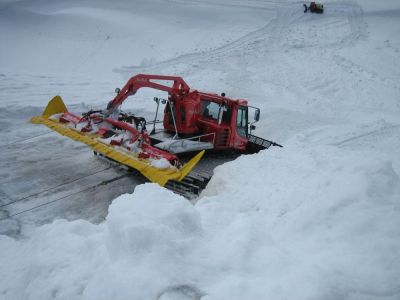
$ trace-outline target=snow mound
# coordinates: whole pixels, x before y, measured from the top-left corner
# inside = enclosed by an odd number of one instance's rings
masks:
[[[184,197],[179,197],[167,190],[161,188],[154,184],[146,184],[137,187],[134,194],[126,194],[121,196],[111,205],[106,222],[108,230],[107,233],[107,243],[109,252],[113,258],[131,256],[134,254],[140,258],[150,253],[157,255],[162,252],[167,253],[173,257],[179,245],[183,247],[185,243],[189,242],[201,232],[200,216],[191,204]]]
[[[388,299],[398,299],[400,292],[398,281],[400,277],[400,235],[398,229],[400,225],[400,179],[390,162],[380,158],[374,152],[342,150],[328,146],[316,146],[303,151],[300,143],[295,140],[282,150],[262,152],[256,155],[243,156],[233,162],[219,167],[208,188],[196,206],[192,206],[187,200],[153,184],[138,185],[134,194],[123,194],[111,204],[106,222],[97,226],[84,221],[59,221],[34,229],[27,239],[15,240],[1,236],[0,257],[7,273],[3,273],[0,288],[4,299],[129,299],[200,299],[235,299],[379,299],[386,294]]]
[[[97,272],[99,268],[99,263],[105,257],[106,249],[103,242],[104,238],[103,226],[96,226],[88,222],[80,220],[70,222],[63,220],[57,220],[52,223],[39,227],[29,234],[29,238],[20,240],[14,240],[5,236],[0,236],[2,265],[4,271],[0,272],[0,292],[2,299],[75,299],[82,293],[93,274],[92,272]]]
[[[211,299],[381,299],[382,295],[389,295],[388,299],[398,299],[400,292],[397,280],[400,276],[399,243],[400,179],[391,162],[383,160],[376,153],[344,150],[326,146],[309,147],[307,151],[302,150],[300,143],[294,142],[289,144],[282,150],[241,157],[233,163],[219,167],[197,207],[200,212],[210,251],[208,263],[223,271],[217,277],[226,279],[205,290],[213,295]]]
[[[59,220],[32,230],[27,239],[15,240],[5,236],[0,236],[2,264],[4,272],[0,272],[0,293],[3,299],[119,299],[154,299],[172,284],[186,282],[185,274],[186,262],[181,257],[189,255],[201,233],[200,216],[189,202],[154,184],[145,184],[137,188],[134,195],[123,195],[116,199],[111,206],[107,220],[102,225],[94,225],[82,220],[70,222]]]

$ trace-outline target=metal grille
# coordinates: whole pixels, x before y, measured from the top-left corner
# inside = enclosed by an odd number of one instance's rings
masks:
[[[272,142],[256,136],[249,134],[248,136],[248,140],[252,143],[258,145],[267,149],[272,145]]]
[[[226,146],[227,142],[228,142],[229,134],[229,129],[224,129],[222,132],[218,133],[217,134],[215,144],[216,142],[216,146]]]

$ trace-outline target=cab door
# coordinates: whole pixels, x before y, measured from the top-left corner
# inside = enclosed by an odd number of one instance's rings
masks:
[[[232,112],[232,108],[224,105],[220,103],[216,102],[211,99],[202,98],[200,108],[200,116],[198,120],[198,125],[200,130],[202,134],[213,134],[208,136],[204,139],[213,143],[215,149],[226,149],[230,148],[231,133],[230,126]]]
[[[234,126],[233,131],[234,132],[231,147],[237,150],[245,150],[248,140],[248,108],[245,106],[238,106],[237,109],[236,113],[236,117],[232,122],[232,126]]]
[[[247,107],[239,106],[238,109],[236,121],[236,129],[237,133],[239,136],[247,139],[248,133],[248,111]]]

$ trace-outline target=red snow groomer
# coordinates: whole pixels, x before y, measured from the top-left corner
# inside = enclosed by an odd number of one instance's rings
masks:
[[[308,7],[306,4],[303,4],[304,8],[304,13],[307,13],[305,12],[310,11],[312,13],[317,13],[322,14],[324,10],[323,4],[317,3],[312,1]]]
[[[191,89],[181,77],[139,74],[129,79],[125,86],[121,89],[116,89],[116,97],[110,101],[105,110],[91,110],[80,115],[69,112],[59,96],[54,97],[49,103],[42,116],[32,118],[32,123],[43,124],[55,131],[87,145],[92,148],[95,153],[100,154],[112,160],[137,170],[150,180],[164,186],[170,181],[180,181],[184,179],[201,158],[205,150],[213,149],[220,151],[238,151],[244,153],[253,153],[271,146],[282,146],[271,141],[253,135],[254,125],[260,118],[260,108],[249,106],[247,100],[242,99],[234,100],[227,97],[223,94],[219,95]],[[156,105],[154,118],[149,121],[130,112],[125,112],[120,109],[122,103],[135,94],[140,89],[145,87],[167,92],[168,96],[164,99],[155,97],[154,100]],[[178,158],[179,153],[201,151],[183,167]],[[162,120],[158,120],[158,113],[162,104],[164,108]],[[254,115],[250,121],[250,111]],[[150,134],[146,127],[151,127]]]

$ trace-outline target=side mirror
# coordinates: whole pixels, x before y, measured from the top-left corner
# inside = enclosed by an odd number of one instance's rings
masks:
[[[260,117],[260,110],[258,107],[255,111],[254,118],[255,122],[259,121]]]
[[[116,88],[115,91],[116,94],[119,94],[120,92],[120,88]]]
[[[256,126],[255,125],[251,125],[250,128],[251,132],[252,131],[256,129]]]

